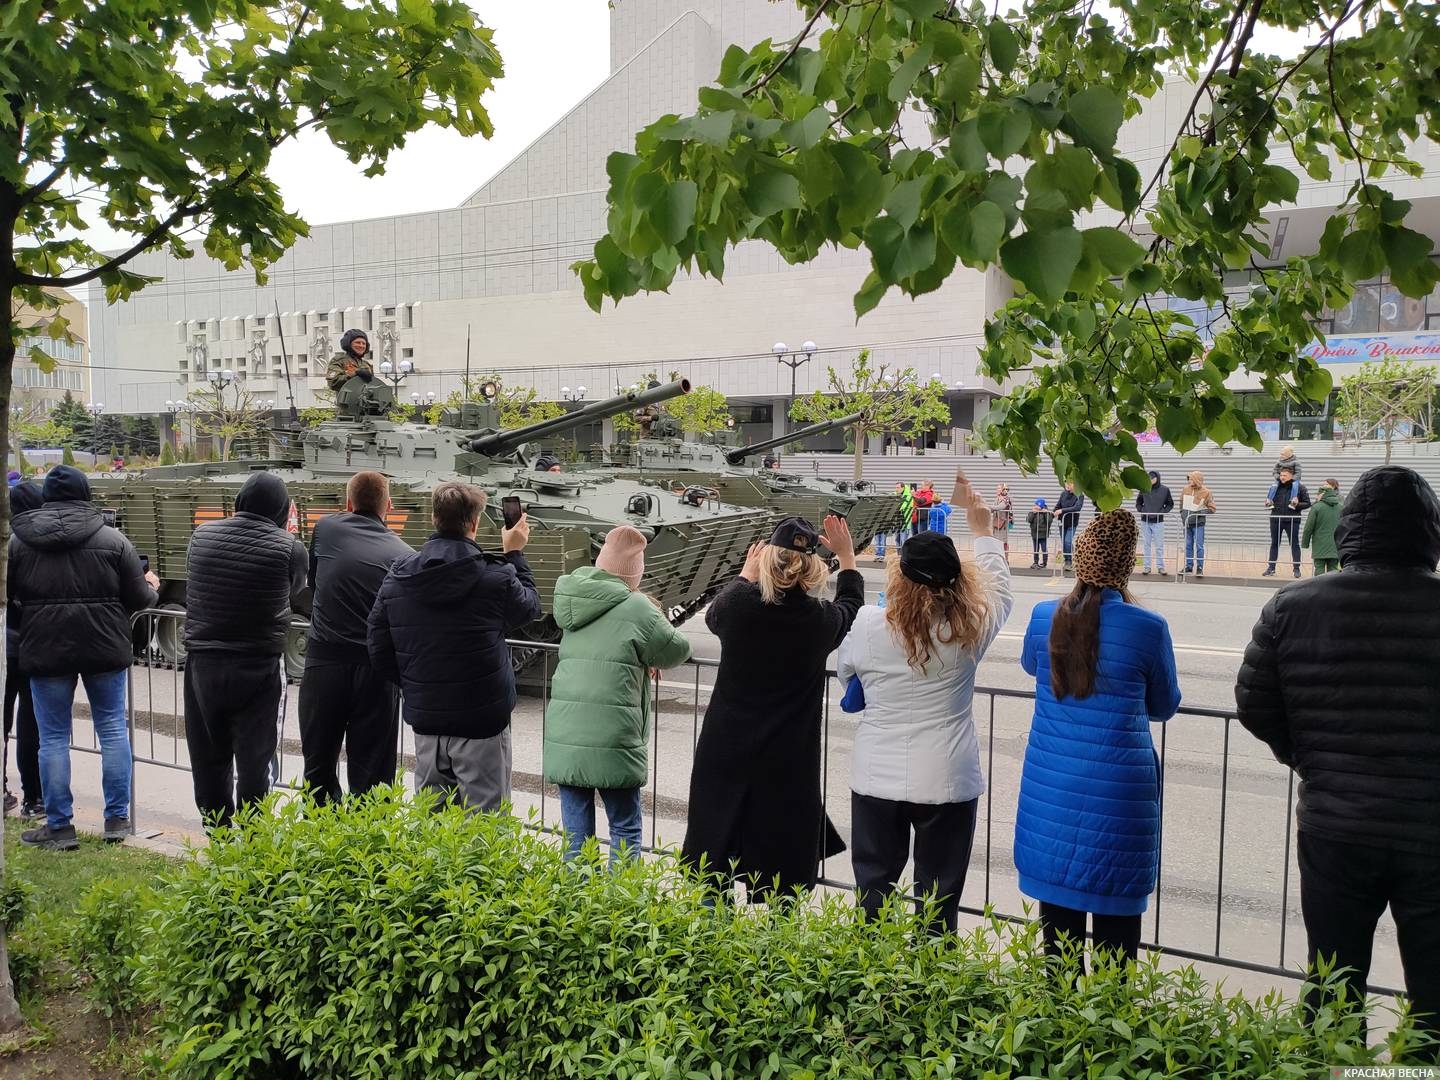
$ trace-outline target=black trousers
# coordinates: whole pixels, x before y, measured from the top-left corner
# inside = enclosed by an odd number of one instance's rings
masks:
[[[207,651],[188,654],[184,680],[185,724],[197,807],[210,825],[228,825],[237,807],[262,800],[270,790],[279,734],[279,705],[284,688],[279,657]]]
[[[399,700],[397,687],[377,674],[371,667],[340,662],[307,660],[299,697],[299,723],[304,765],[304,777],[318,803],[339,800],[343,794],[336,771],[343,742],[346,757],[348,786],[351,795],[359,795],[379,785],[393,783],[396,778]]]
[[[1312,965],[1321,957],[1346,970],[1347,1001],[1363,1002],[1372,958],[1373,940],[1379,917],[1388,905],[1394,920],[1407,992],[1420,1027],[1440,1037],[1440,855],[1412,853],[1332,840],[1302,831],[1297,835],[1302,911],[1308,938],[1308,959]],[[1313,1008],[1321,1002],[1320,989],[1312,985],[1306,992],[1306,1005]],[[1440,1053],[1432,1059],[1440,1064]]]
[[[1268,559],[1268,569],[1275,570],[1281,535],[1288,536],[1294,569],[1298,571],[1300,567],[1300,517],[1275,515],[1270,518],[1270,543]]]
[[[1078,950],[1083,947],[1086,930],[1087,915],[1092,922],[1094,948],[1112,950],[1127,959],[1137,959],[1141,930],[1141,918],[1140,914],[1121,916],[1094,914],[1042,901],[1040,905],[1040,920],[1046,956],[1059,957],[1068,939],[1071,948]]]
[[[8,747],[12,727],[16,727],[16,757],[21,780],[22,803],[37,804],[42,800],[41,781],[38,760],[39,741],[38,730],[28,678],[20,671],[14,658],[7,658],[4,703],[4,735],[6,747],[5,763],[8,776]]]
[[[918,895],[939,898],[930,923],[931,933],[956,930],[958,906],[969,864],[975,828],[978,799],[962,803],[921,804],[884,799],[852,792],[852,859],[860,908],[865,918],[873,918],[894,890],[911,853],[912,830],[914,839],[915,882]],[[917,912],[924,905],[917,900]]]

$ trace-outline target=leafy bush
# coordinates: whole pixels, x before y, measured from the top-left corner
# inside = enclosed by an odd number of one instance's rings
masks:
[[[156,906],[158,898],[149,886],[132,880],[102,879],[91,886],[77,904],[68,951],[71,962],[89,977],[88,994],[97,1009],[108,1018],[127,1017],[144,1003],[144,993],[141,970],[137,957],[144,925]]]
[[[908,915],[862,926],[841,898],[755,911],[706,908],[702,889],[668,859],[605,870],[596,851],[589,861],[566,866],[548,840],[507,817],[430,812],[395,791],[323,810],[296,801],[224,835],[177,871],[145,935],[144,956],[174,1072],[191,1077],[734,1077],[1225,1076],[1318,1075],[1324,1066],[1371,1061],[1356,1015],[1327,1007],[1314,1027],[1277,994],[1258,1003],[1217,993],[1192,970],[1165,972],[1148,963],[1127,975],[1108,964],[1072,983],[1052,977],[1029,928],[985,927],[958,939],[930,940]]]
[[[26,882],[10,873],[2,873],[0,877],[0,924],[8,932],[14,932],[32,910],[32,890]]]

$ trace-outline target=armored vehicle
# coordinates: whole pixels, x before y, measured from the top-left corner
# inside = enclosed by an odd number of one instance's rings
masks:
[[[518,633],[527,640],[557,641],[559,632],[549,615],[556,581],[562,574],[591,563],[609,529],[620,524],[634,525],[649,537],[643,587],[677,624],[695,612],[742,567],[748,546],[763,535],[774,518],[766,508],[725,505],[708,487],[690,483],[677,490],[656,481],[617,478],[602,472],[542,472],[534,469],[526,444],[610,415],[663,401],[689,391],[686,379],[598,402],[559,418],[507,431],[500,428],[493,387],[486,388],[487,403],[466,403],[433,425],[391,419],[395,391],[377,380],[368,384],[356,377],[338,392],[336,417],[303,434],[294,453],[267,460],[167,466],[93,481],[95,502],[108,510],[162,579],[161,605],[181,611],[185,602],[186,549],[195,526],[233,513],[235,495],[251,471],[269,469],[285,480],[295,504],[291,527],[304,541],[318,519],[343,509],[345,483],[356,471],[376,470],[390,477],[393,504],[387,524],[417,549],[431,534],[430,492],[443,480],[462,479],[486,489],[487,506],[477,539],[482,547],[498,548],[502,497],[519,496],[532,530],[526,551],[547,616]],[[162,620],[155,645],[167,662],[183,660],[180,619]],[[287,666],[294,677],[303,670],[304,635],[297,629],[287,647]]]
[[[708,486],[723,503],[770,508],[778,517],[801,516],[819,525],[828,512],[846,516],[857,551],[864,549],[879,531],[893,529],[899,518],[899,495],[879,491],[868,481],[834,481],[816,476],[764,467],[746,467],[745,462],[769,450],[854,424],[862,417],[858,413],[808,426],[771,439],[738,448],[715,442],[684,442],[672,418],[660,415],[653,422],[651,436],[633,442],[619,476],[659,482],[678,488],[698,484]]]

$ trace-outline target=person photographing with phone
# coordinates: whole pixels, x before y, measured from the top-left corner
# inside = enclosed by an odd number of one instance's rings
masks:
[[[367,651],[377,671],[401,688],[403,720],[415,730],[417,790],[429,789],[472,810],[499,810],[511,797],[511,715],[517,699],[506,634],[542,617],[540,598],[523,551],[529,539],[528,518],[520,512],[512,525],[501,530],[501,553],[485,551],[475,541],[487,498],[482,488],[449,480],[436,486],[431,499],[435,532],[418,552],[396,562],[382,583],[368,620]]]

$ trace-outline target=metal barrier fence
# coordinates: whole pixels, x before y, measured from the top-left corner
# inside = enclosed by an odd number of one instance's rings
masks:
[[[1246,755],[1231,740],[1236,718],[1230,710],[1182,706],[1177,716],[1154,732],[1161,777],[1161,873],[1145,920],[1144,947],[1180,958],[1291,979],[1303,977],[1304,956],[1286,957],[1301,934],[1293,934],[1295,776],[1262,750]],[[972,709],[988,782],[977,819],[976,840],[960,910],[975,917],[991,914],[1010,920],[1028,919],[1009,859],[1020,770],[1034,691],[977,686]],[[646,789],[648,850],[663,850],[677,844],[684,824],[690,772],[706,698],[718,661],[697,658],[651,681],[651,773]],[[136,666],[130,670],[129,726],[136,763],[185,772],[182,678],[178,670]],[[559,832],[559,800],[542,780],[541,755],[549,693],[549,676],[539,679],[538,697],[521,699],[511,728],[516,792],[537,796],[539,826]],[[831,671],[822,714],[822,802],[838,830],[849,837],[849,751],[855,720],[835,709],[840,687]],[[298,728],[290,728],[286,692],[277,719],[281,737],[275,772],[276,785],[296,789],[300,773],[285,767],[298,751]],[[822,885],[853,891],[847,855],[822,862]],[[556,644],[513,640],[511,649],[524,650],[548,673]],[[177,618],[175,610],[149,610],[135,617],[152,635],[159,620]],[[413,760],[413,740],[402,723],[399,750],[402,761]],[[1394,971],[1399,966],[1379,948],[1376,964]],[[1214,772],[1215,788],[1196,782],[1199,772]],[[1372,985],[1373,993],[1397,994],[1392,986]],[[1241,844],[1234,843],[1238,813],[1243,832]],[[1242,732],[1245,749],[1260,748]]]

